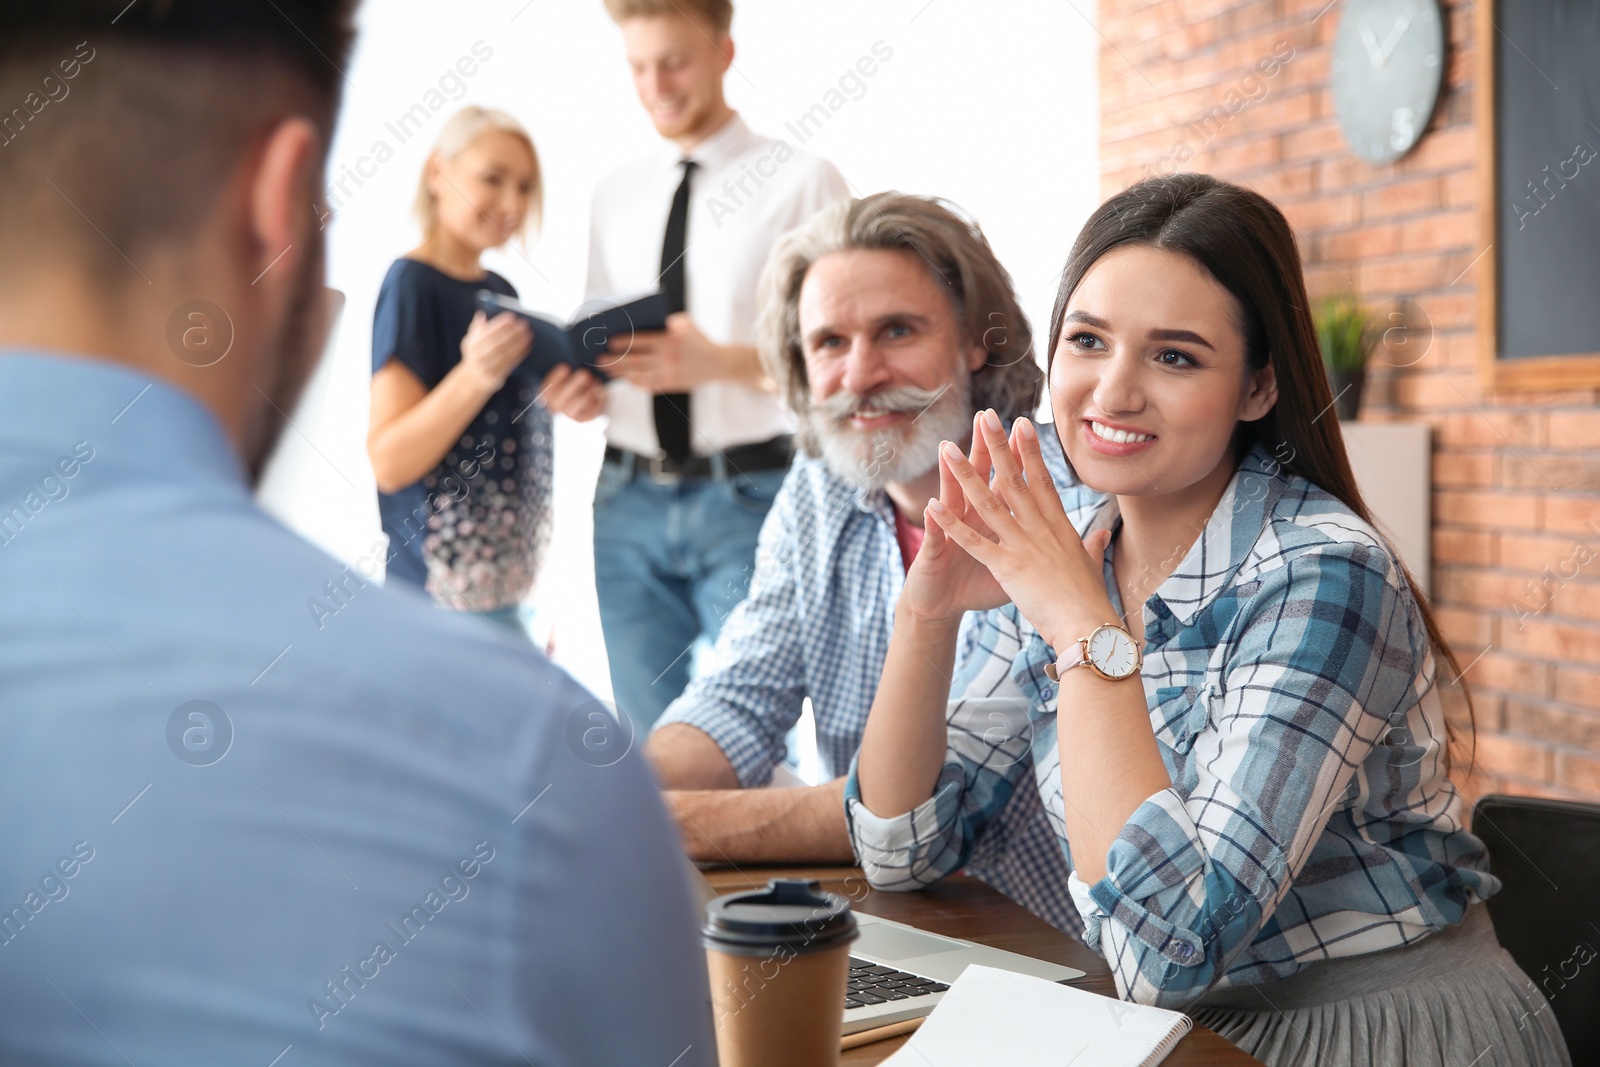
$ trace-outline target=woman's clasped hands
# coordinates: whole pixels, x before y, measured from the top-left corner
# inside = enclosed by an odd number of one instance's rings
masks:
[[[1058,649],[1117,617],[1105,588],[1102,562],[1111,531],[1099,530],[1082,540],[1065,511],[1043,457],[1038,433],[1029,418],[1017,418],[1009,438],[992,408],[975,415],[970,456],[948,440],[940,446],[940,492],[926,507],[926,537],[908,575],[904,594],[911,610],[923,619],[957,622],[964,611],[989,609],[1012,601],[1048,644]]]

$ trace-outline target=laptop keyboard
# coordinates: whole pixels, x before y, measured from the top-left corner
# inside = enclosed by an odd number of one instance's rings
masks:
[[[949,985],[915,975],[851,956],[845,1005],[846,1009],[884,1003],[949,990]]]

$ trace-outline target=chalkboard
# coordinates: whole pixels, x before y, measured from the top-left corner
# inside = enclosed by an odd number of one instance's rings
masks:
[[[1492,242],[1480,280],[1480,325],[1485,377],[1500,388],[1556,388],[1600,385],[1600,3],[1595,0],[1508,0],[1490,5],[1479,1],[1478,40],[1480,77],[1478,111],[1481,126],[1485,233]]]

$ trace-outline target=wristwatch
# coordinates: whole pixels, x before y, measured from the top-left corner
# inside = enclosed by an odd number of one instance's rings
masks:
[[[1142,664],[1142,654],[1139,646],[1126,629],[1114,624],[1102,624],[1085,637],[1070,643],[1055,663],[1046,665],[1045,672],[1052,681],[1059,681],[1064,672],[1081,665],[1086,665],[1102,678],[1114,681],[1136,676]]]

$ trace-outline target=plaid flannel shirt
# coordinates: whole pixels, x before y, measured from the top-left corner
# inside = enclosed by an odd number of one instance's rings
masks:
[[[1417,603],[1382,539],[1336,498],[1283,468],[1259,446],[1245,458],[1206,525],[1173,572],[1145,603],[1142,679],[1152,727],[1172,783],[1136,808],[1109,849],[1107,875],[1091,887],[1072,875],[1068,886],[1086,924],[1086,940],[1107,958],[1123,998],[1180,1009],[1212,987],[1278,980],[1317,960],[1368,953],[1406,944],[1463,919],[1468,905],[1497,891],[1482,844],[1462,827],[1463,801],[1445,774],[1445,725],[1429,638]],[[1058,656],[1010,604],[971,627],[949,708],[948,754],[933,797],[910,813],[881,819],[861,804],[853,766],[845,800],[853,839],[873,886],[889,889],[918,889],[956,870],[1010,804],[1031,793],[1042,797],[1061,851],[1068,856],[1055,708],[1056,688],[1043,670]],[[1115,499],[1078,485],[1062,497],[1076,528],[1083,534],[1121,522]],[[1109,595],[1121,611],[1108,553],[1105,571]]]

